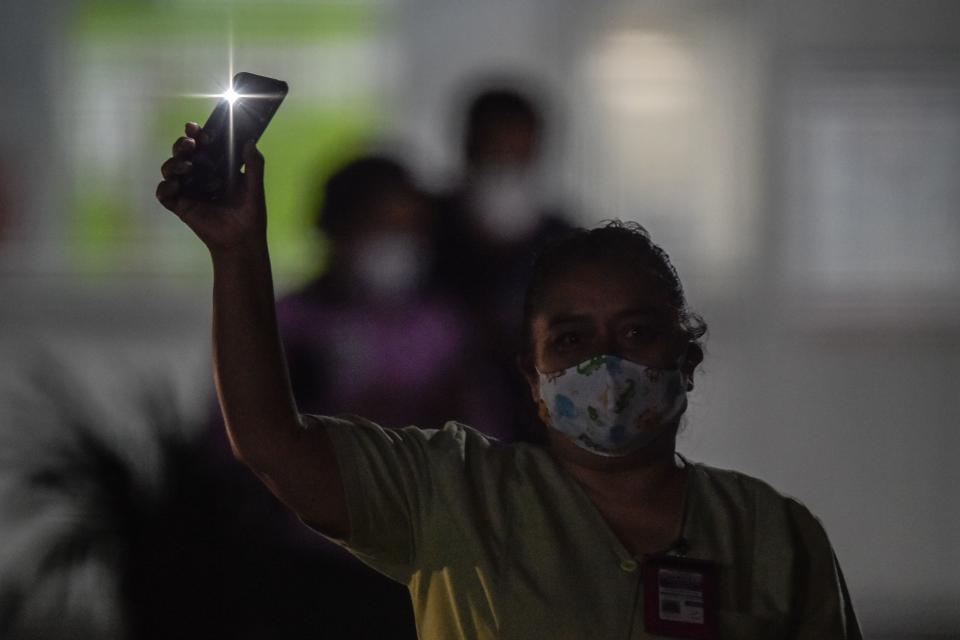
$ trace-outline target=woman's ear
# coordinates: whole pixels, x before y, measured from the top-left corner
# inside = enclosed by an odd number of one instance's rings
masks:
[[[517,358],[517,364],[526,381],[539,418],[544,425],[549,425],[551,419],[546,405],[540,395],[540,377],[533,363],[533,358],[531,354],[520,354]]]
[[[680,367],[686,386],[686,391],[692,391],[694,387],[694,372],[696,368],[704,360],[704,355],[701,345],[690,341],[687,346],[685,354],[682,358]]]
[[[521,352],[516,359],[517,366],[527,383],[533,400],[535,403],[539,401],[539,377],[533,362],[533,356],[529,353]]]

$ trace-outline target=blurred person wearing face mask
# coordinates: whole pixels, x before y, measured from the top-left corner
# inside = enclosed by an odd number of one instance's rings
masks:
[[[290,366],[295,396],[302,407],[329,406],[332,401],[347,411],[371,413],[386,426],[398,427],[407,424],[411,415],[427,423],[439,423],[466,412],[497,436],[495,423],[484,415],[486,402],[478,401],[475,388],[485,388],[472,372],[465,372],[462,363],[476,332],[467,327],[467,314],[429,282],[429,274],[434,265],[433,240],[435,218],[429,199],[418,189],[408,171],[393,158],[370,155],[353,160],[334,173],[325,184],[316,224],[328,240],[329,258],[325,274],[278,302],[278,322]]]
[[[502,406],[499,420],[514,425],[514,438],[536,439],[540,433],[524,396],[524,384],[516,372],[513,358],[517,349],[516,330],[521,318],[523,287],[530,275],[531,257],[549,239],[570,228],[545,187],[540,164],[545,125],[544,112],[532,97],[508,86],[493,86],[475,94],[467,105],[463,128],[463,172],[458,185],[438,197],[439,218],[436,280],[442,289],[461,299],[481,325],[485,342],[498,359],[501,378],[508,381],[512,390],[510,402]]]

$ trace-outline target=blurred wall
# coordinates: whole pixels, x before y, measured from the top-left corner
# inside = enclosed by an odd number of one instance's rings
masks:
[[[830,533],[869,638],[957,637],[960,632],[960,505],[957,499],[960,408],[960,277],[958,211],[954,179],[960,170],[960,14],[954,2],[576,2],[572,0],[466,3],[406,0],[387,4],[392,20],[386,29],[399,51],[395,83],[384,100],[390,133],[405,143],[422,175],[440,184],[456,162],[452,106],[467,78],[504,69],[534,78],[555,101],[556,121],[565,127],[550,143],[552,183],[585,223],[612,216],[641,220],[673,256],[693,303],[711,324],[711,335],[680,448],[692,458],[758,475],[813,508]],[[17,0],[6,4],[0,26],[0,51],[16,70],[1,78],[0,161],[14,156],[16,219],[9,241],[0,246],[3,344],[74,344],[81,360],[122,348],[150,362],[160,345],[176,375],[206,390],[207,295],[203,278],[189,292],[167,293],[161,278],[134,277],[107,286],[76,283],[66,272],[40,275],[21,266],[40,250],[54,251],[61,183],[56,128],[47,126],[53,101],[64,5]]]

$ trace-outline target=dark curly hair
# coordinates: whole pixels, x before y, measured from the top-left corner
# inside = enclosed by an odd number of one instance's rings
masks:
[[[322,191],[322,203],[315,220],[317,227],[335,241],[340,241],[361,232],[368,223],[368,216],[364,215],[371,205],[383,198],[386,194],[399,193],[419,194],[412,175],[400,161],[385,155],[365,155],[356,158],[339,168],[327,179]]]
[[[476,161],[484,137],[488,136],[491,131],[509,125],[528,127],[536,137],[543,132],[543,115],[534,97],[515,89],[503,86],[487,89],[474,96],[467,108],[463,132],[463,147],[467,161]]]
[[[531,363],[534,351],[532,329],[534,315],[542,308],[546,292],[556,279],[568,273],[571,268],[580,264],[602,262],[635,266],[651,271],[663,284],[670,303],[678,311],[681,330],[686,334],[688,341],[702,351],[707,325],[703,318],[688,307],[680,279],[666,252],[652,240],[646,229],[638,223],[612,220],[595,229],[574,229],[546,244],[535,258],[530,281],[526,292],[521,329],[521,363]]]

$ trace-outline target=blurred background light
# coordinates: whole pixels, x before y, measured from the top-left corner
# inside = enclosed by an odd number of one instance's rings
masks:
[[[605,35],[597,47],[592,72],[600,86],[598,97],[612,108],[630,114],[641,114],[645,112],[676,112],[691,109],[696,103],[697,70],[688,52],[681,41],[666,34],[636,30],[622,30]]]

